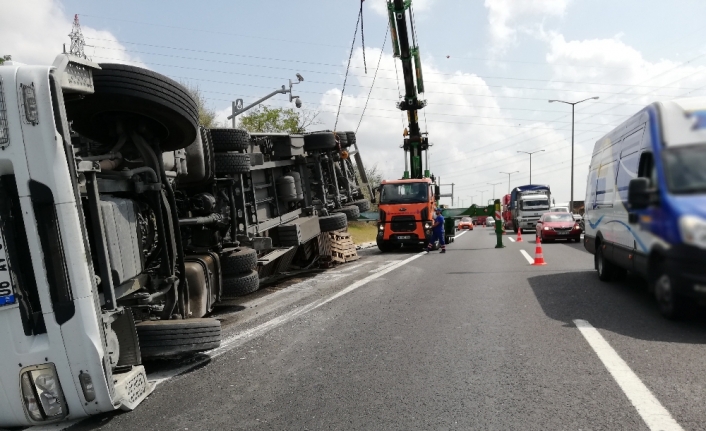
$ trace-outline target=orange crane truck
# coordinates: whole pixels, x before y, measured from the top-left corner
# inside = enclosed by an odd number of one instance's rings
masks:
[[[426,101],[419,99],[418,94],[424,92],[420,55],[415,33],[411,0],[388,0],[389,23],[394,56],[401,60],[404,79],[405,95],[397,105],[400,110],[406,111],[409,125],[403,134],[404,139],[402,147],[405,153],[405,170],[402,179],[382,181],[380,187],[378,231],[376,241],[380,250],[384,252],[395,250],[403,245],[410,246],[426,246],[431,237],[434,213],[439,198],[440,190],[429,170],[427,164],[428,136],[420,131],[417,112],[426,106]]]

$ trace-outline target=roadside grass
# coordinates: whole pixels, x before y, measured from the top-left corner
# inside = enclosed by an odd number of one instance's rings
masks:
[[[375,223],[370,223],[358,221],[349,221],[348,226],[348,231],[350,234],[354,243],[359,244],[375,241],[377,232]]]

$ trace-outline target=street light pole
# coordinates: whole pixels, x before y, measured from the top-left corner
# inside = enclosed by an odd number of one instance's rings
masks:
[[[540,152],[544,152],[545,150],[543,149],[541,150],[539,150],[531,152],[522,151],[518,151],[518,153],[524,153],[529,155],[530,157],[529,161],[530,161],[529,180],[530,184],[532,184],[531,176],[532,168],[532,154],[534,154]]]
[[[302,103],[299,97],[292,94],[292,86],[304,82],[304,78],[298,73],[296,73],[297,82],[293,82],[289,79],[289,89],[286,89],[285,85],[282,85],[280,89],[275,90],[267,95],[245,107],[242,106],[242,98],[232,103],[232,114],[226,118],[232,121],[232,127],[235,128],[236,116],[244,112],[266,100],[278,94],[289,94],[290,102],[294,101],[297,108],[301,108]]]
[[[489,190],[478,190],[476,191],[481,193],[481,203],[482,205],[484,201],[483,200],[483,193]]]
[[[599,96],[595,96],[576,102],[570,102],[559,100],[549,100],[549,103],[557,102],[567,104],[572,106],[572,110],[571,149],[571,182],[570,205],[570,212],[573,213],[574,211],[574,137],[575,109],[575,105],[590,100],[594,100],[599,99]]]
[[[512,193],[511,192],[511,175],[515,173],[519,173],[519,171],[516,171],[512,172],[499,172],[502,174],[507,174],[508,176],[508,194]],[[530,182],[531,184],[531,181]]]
[[[493,190],[492,199],[495,199],[496,195],[495,197],[495,186],[501,184],[501,182],[497,182],[499,183],[488,183],[486,184],[491,185],[493,186]]]

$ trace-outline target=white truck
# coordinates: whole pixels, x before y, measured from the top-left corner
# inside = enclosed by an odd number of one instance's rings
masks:
[[[51,66],[31,66],[5,62],[0,68],[0,347],[0,428],[39,425],[137,406],[152,390],[141,360],[168,357],[209,350],[220,346],[221,325],[208,314],[219,300],[258,290],[259,278],[298,259],[312,259],[318,233],[345,228],[350,205],[368,206],[369,202],[355,201],[337,210],[316,202],[314,185],[321,187],[321,175],[311,176],[306,150],[336,147],[333,133],[253,136],[239,129],[206,129],[199,126],[196,100],[181,84],[150,70],[121,64],[98,64],[62,53]]]
[[[533,230],[541,215],[549,211],[551,200],[551,194],[549,186],[541,185],[526,185],[514,188],[511,193],[510,204],[510,209],[512,213],[513,225],[513,229],[516,234],[520,227],[524,230]]]

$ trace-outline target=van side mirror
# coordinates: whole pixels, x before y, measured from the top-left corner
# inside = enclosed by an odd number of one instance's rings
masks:
[[[629,182],[628,191],[628,203],[629,209],[638,210],[645,209],[651,204],[651,192],[649,189],[649,180],[646,178],[634,178]]]

